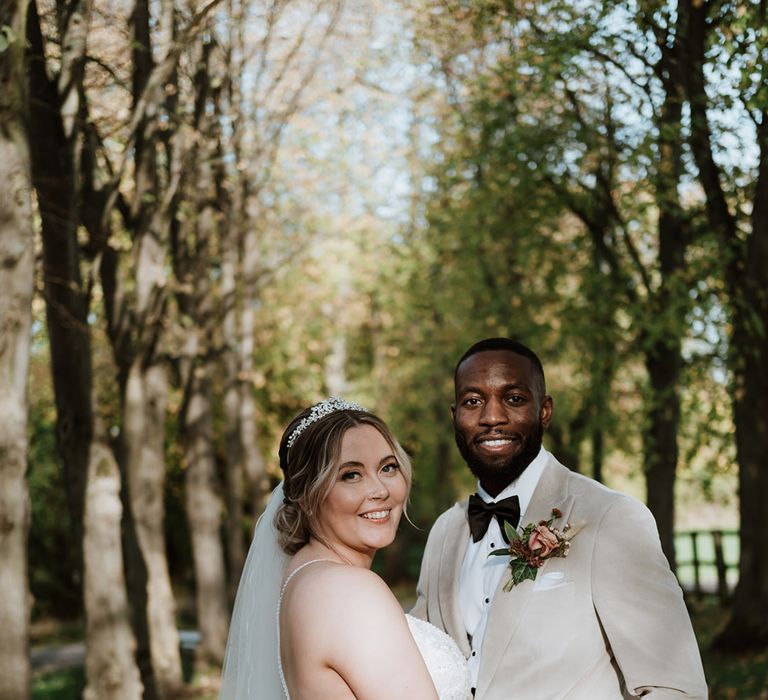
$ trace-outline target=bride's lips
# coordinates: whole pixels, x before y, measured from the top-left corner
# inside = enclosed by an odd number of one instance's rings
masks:
[[[380,524],[388,522],[390,518],[391,508],[384,508],[359,514],[360,517],[371,523]]]

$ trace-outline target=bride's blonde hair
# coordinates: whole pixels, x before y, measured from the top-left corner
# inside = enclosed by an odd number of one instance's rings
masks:
[[[308,425],[292,438],[293,433],[302,421],[309,416],[313,407],[308,407],[292,420],[282,436],[279,449],[280,466],[284,474],[284,500],[275,515],[274,524],[279,534],[280,547],[288,554],[294,554],[309,541],[310,536],[318,537],[318,516],[324,502],[336,481],[343,437],[349,429],[361,425],[369,425],[375,428],[391,447],[410,492],[412,477],[412,469],[409,457],[394,437],[388,427],[379,417],[365,410],[344,409],[331,412]]]

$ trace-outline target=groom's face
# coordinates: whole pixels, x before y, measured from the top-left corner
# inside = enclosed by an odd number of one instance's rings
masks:
[[[493,497],[518,477],[536,456],[540,449],[544,429],[551,423],[552,399],[548,396],[542,396],[534,365],[528,358],[507,350],[493,350],[476,353],[465,360],[458,369],[456,376],[456,403],[452,408],[455,437],[458,448],[473,473]]]

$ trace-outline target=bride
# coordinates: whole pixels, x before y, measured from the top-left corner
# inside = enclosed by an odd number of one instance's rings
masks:
[[[351,699],[390,700],[397,697],[421,700],[466,700],[470,695],[466,661],[454,641],[433,626],[405,615],[391,591],[370,568],[375,552],[393,541],[411,486],[411,466],[408,458],[383,421],[360,406],[333,397],[303,411],[287,426],[278,450],[285,481],[275,490],[264,516],[259,521],[238,590],[223,670],[221,700],[296,700]]]

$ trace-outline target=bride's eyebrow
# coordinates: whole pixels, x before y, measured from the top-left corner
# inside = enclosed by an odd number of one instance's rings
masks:
[[[358,468],[362,468],[365,466],[362,462],[351,460],[342,464],[337,468],[340,470],[347,468],[353,467]],[[384,464],[393,460],[396,461],[398,460],[394,454],[390,454],[381,459],[379,463],[380,466]]]

